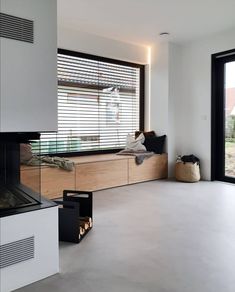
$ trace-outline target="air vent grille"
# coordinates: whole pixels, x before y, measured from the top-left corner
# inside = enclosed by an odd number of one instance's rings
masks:
[[[0,269],[2,269],[9,266],[34,258],[35,243],[35,239],[33,235],[32,237],[27,238],[17,241],[5,244],[4,245],[0,245]]]
[[[11,39],[25,42],[32,43],[34,42],[34,22],[31,20],[26,19],[10,15],[4,13],[0,13],[0,37],[7,38]]]

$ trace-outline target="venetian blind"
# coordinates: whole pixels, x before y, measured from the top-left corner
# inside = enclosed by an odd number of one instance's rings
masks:
[[[128,133],[133,133],[139,129],[140,121],[140,67],[120,64],[93,59],[70,54],[59,51],[58,56],[58,133],[45,133],[41,135],[41,154],[52,153],[63,153],[106,150],[111,149],[119,149],[125,146],[126,137]],[[38,147],[34,145],[35,150]]]

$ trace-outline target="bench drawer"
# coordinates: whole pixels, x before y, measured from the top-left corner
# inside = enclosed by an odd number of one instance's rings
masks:
[[[167,169],[168,171],[167,164],[167,154],[163,154],[161,155],[155,155],[149,158],[144,160],[144,162],[140,165],[136,165],[135,160],[136,159],[128,159],[129,161],[129,184],[146,181],[158,179],[167,178]]]
[[[119,159],[121,160],[107,161],[102,161],[89,163],[79,164],[76,165],[76,189],[79,190],[94,191],[128,184],[128,159]]]

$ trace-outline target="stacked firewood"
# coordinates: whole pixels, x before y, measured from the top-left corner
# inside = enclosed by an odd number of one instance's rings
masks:
[[[92,218],[90,217],[81,217],[79,218],[80,222],[80,235],[84,235],[86,231],[87,230],[91,228],[92,226]]]

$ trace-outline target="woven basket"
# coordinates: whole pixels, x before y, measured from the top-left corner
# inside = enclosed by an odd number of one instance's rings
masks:
[[[200,168],[198,164],[196,162],[195,164],[188,162],[189,163],[177,162],[175,166],[175,176],[176,180],[186,182],[198,182],[200,179]]]

